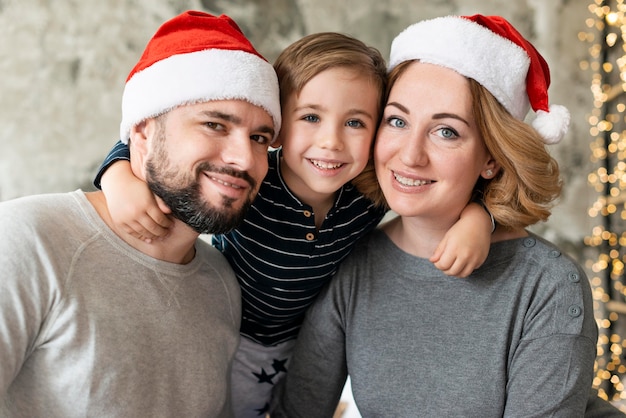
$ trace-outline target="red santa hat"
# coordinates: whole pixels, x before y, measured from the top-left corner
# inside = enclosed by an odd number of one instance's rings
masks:
[[[120,126],[120,140],[127,144],[131,127],[149,118],[157,116],[181,105],[217,100],[245,100],[266,110],[273,120],[276,134],[280,130],[281,120],[278,81],[273,67],[258,53],[233,20],[225,15],[219,17],[197,11],[187,11],[164,23],[148,43],[142,56],[127,78],[122,100],[122,120]]]
[[[389,71],[404,61],[417,59],[424,62],[440,65],[452,69],[465,76],[475,80],[491,92],[502,105],[517,119],[524,120],[531,106],[536,113],[532,126],[537,130],[547,144],[558,143],[568,130],[570,119],[569,111],[563,106],[548,104],[548,89],[550,82],[549,68],[545,60],[530,42],[525,39],[510,23],[500,16],[473,15],[475,16],[449,16],[423,21],[409,26],[394,39],[391,48]]]

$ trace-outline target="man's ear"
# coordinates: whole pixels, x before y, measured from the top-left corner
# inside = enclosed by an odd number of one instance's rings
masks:
[[[145,163],[147,159],[150,148],[150,141],[152,141],[155,133],[156,125],[156,121],[153,119],[148,119],[137,124],[131,127],[129,141],[130,161],[132,169],[136,177],[141,179],[145,179]]]
[[[129,148],[134,148],[139,153],[145,156],[147,153],[148,147],[147,142],[150,137],[149,126],[148,128],[149,123],[145,120],[131,127],[130,132]]]
[[[283,140],[282,134],[283,135],[282,131],[280,131],[274,140],[271,142],[270,147],[276,149],[282,146]]]

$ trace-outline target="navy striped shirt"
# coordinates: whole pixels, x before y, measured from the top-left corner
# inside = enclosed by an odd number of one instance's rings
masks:
[[[269,169],[257,196],[244,221],[238,228],[226,234],[213,236],[213,245],[225,255],[234,270],[241,286],[243,311],[241,334],[263,345],[273,345],[296,338],[306,310],[336,271],[340,263],[350,252],[359,238],[374,228],[384,216],[384,210],[376,207],[350,184],[343,186],[337,193],[334,204],[327,215],[320,229],[316,229],[313,210],[290,192],[281,176],[279,167],[280,149],[268,152]],[[127,146],[118,142],[106,158],[93,183],[99,188],[102,174],[113,161],[130,158]]]
[[[350,252],[359,238],[374,228],[383,217],[384,211],[362,196],[350,183],[338,190],[335,202],[318,231],[315,225],[314,213],[309,205],[304,204],[290,192],[281,175],[279,167],[280,150],[269,151],[269,171],[260,188],[259,192],[242,225],[229,233],[213,237],[213,243],[227,258],[234,270],[241,286],[243,311],[241,334],[263,345],[273,345],[296,338],[306,310],[337,269],[340,263]]]

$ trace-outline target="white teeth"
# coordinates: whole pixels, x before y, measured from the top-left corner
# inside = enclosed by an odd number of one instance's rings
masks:
[[[344,164],[340,163],[329,163],[317,160],[309,160],[317,167],[323,169],[336,169],[342,166]]]
[[[228,187],[231,187],[236,189],[240,189],[241,187],[237,185],[227,182],[224,181],[216,178],[212,178],[215,179],[213,180]]]
[[[424,185],[432,183],[430,182],[432,181],[422,180],[416,180],[404,177],[394,173],[394,176],[397,181],[403,185],[408,186],[420,186]]]

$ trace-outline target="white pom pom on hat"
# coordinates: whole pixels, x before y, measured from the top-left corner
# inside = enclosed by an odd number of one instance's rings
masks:
[[[132,126],[182,105],[215,100],[244,100],[267,111],[274,121],[275,138],[281,127],[281,119],[278,80],[272,65],[263,56],[257,52],[235,22],[227,15],[215,16],[199,11],[186,11],[162,24],[148,43],[140,59],[127,78],[122,100],[122,120],[120,126],[120,140],[127,144]]]
[[[531,43],[526,40],[507,20],[499,16],[486,16],[478,14],[471,16],[449,16],[422,21],[408,27],[396,37],[392,43],[388,70],[407,60],[415,60],[444,66],[475,80],[491,92],[502,105],[517,119],[524,120],[531,106],[536,113],[536,119],[531,124],[547,144],[558,143],[569,129],[570,114],[564,106],[548,104],[548,88],[550,84],[550,76],[548,64]]]

